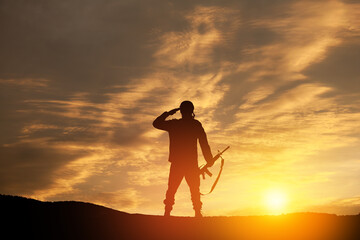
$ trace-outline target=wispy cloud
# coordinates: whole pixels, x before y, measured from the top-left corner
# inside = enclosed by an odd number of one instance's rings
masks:
[[[44,88],[49,86],[49,80],[40,78],[41,79],[29,78],[22,78],[18,79],[0,79],[0,84],[9,85],[20,87],[22,87],[26,89],[31,88],[29,89],[38,88]]]

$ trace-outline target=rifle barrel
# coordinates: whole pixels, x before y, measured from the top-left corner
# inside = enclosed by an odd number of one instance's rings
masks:
[[[230,148],[230,146],[227,146],[220,154],[220,155],[224,153],[224,152]]]

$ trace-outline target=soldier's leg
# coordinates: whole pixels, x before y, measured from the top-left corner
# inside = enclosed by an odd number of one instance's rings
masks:
[[[183,178],[183,172],[182,168],[173,163],[172,163],[170,167],[170,170],[168,182],[168,188],[166,193],[166,197],[164,201],[165,207],[165,215],[170,215],[170,213],[175,202],[175,194]]]
[[[191,198],[195,212],[201,215],[202,201],[201,203],[200,196],[200,178],[199,174],[198,169],[197,167],[193,167],[186,172],[185,177],[186,181],[189,186],[191,194]]]

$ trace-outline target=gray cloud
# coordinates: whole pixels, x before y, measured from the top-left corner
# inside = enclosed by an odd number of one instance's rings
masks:
[[[153,31],[164,25],[159,25],[166,19],[176,23],[176,17],[159,8],[145,2],[139,5],[135,2],[103,1],[39,1],[35,2],[21,1],[2,1],[1,8],[2,36],[0,44],[2,53],[0,73],[2,78],[30,76],[51,79],[57,87],[68,92],[77,91],[94,91],[118,83],[126,83],[132,78],[140,75],[147,71],[147,67],[152,59],[153,48],[146,47],[157,43],[151,41]],[[143,67],[140,72],[131,70],[135,67]]]
[[[51,147],[44,147],[44,145],[38,142],[39,143],[24,143],[11,146],[0,147],[0,153],[1,157],[0,166],[0,191],[9,194],[32,194],[37,190],[41,190],[49,187],[55,182],[53,181],[58,177],[53,173],[64,165],[78,158],[86,155],[86,152],[76,151],[69,151],[65,152],[61,150]]]
[[[340,91],[347,93],[358,93],[360,90],[360,71],[359,67],[360,45],[356,43],[346,43],[336,47],[330,49],[325,59],[319,63],[311,66],[305,70],[305,73],[309,78],[329,85]]]

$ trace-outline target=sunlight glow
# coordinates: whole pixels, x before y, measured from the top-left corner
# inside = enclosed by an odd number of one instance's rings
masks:
[[[279,214],[284,211],[285,207],[287,203],[287,197],[285,193],[283,191],[279,190],[271,190],[267,191],[264,197],[264,202],[268,210],[273,214]]]

